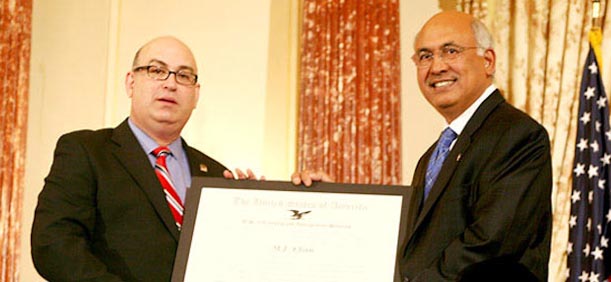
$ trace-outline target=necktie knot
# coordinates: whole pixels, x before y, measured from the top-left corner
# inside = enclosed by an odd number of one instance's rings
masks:
[[[457,135],[450,127],[447,127],[442,133],[440,138],[438,147],[439,147],[443,150],[448,150],[452,142],[456,139]]]
[[[154,154],[156,158],[165,157],[171,154],[171,152],[169,148],[165,146],[160,146],[153,150],[153,156]]]

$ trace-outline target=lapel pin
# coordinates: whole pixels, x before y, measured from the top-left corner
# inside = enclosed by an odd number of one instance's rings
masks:
[[[200,168],[199,166],[200,171],[204,172],[208,172],[208,167],[204,164],[200,164]]]
[[[458,154],[457,159],[456,157],[456,162],[459,162],[461,158],[462,154]]]

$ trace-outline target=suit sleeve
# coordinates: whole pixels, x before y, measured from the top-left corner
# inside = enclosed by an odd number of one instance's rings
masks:
[[[58,142],[50,172],[46,179],[43,189],[39,195],[31,234],[32,256],[37,271],[46,279],[52,281],[121,281],[119,278],[107,272],[106,266],[92,253],[90,248],[96,219],[96,179],[86,150],[75,134],[61,136]]]
[[[468,224],[463,234],[452,241],[430,268],[423,271],[414,281],[442,281],[457,274],[461,270],[473,263],[500,256],[519,257],[521,263],[537,269],[546,268],[542,265],[529,265],[538,259],[521,256],[532,245],[546,244],[550,237],[551,225],[551,189],[552,185],[550,148],[548,136],[543,128],[537,127],[534,131],[532,127],[528,129],[508,130],[493,144],[483,149],[488,151],[489,156],[471,185],[473,187],[463,187],[474,193],[467,216]],[[535,254],[544,257],[549,254]]]

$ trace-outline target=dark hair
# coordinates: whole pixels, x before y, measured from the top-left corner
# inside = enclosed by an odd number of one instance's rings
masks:
[[[134,68],[138,66],[138,61],[141,51],[144,46],[140,48],[139,48],[134,57],[132,65],[132,68]]]

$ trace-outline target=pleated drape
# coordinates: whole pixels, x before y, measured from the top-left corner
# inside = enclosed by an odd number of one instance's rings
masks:
[[[2,88],[0,92],[0,242],[0,281],[19,281],[18,267],[20,242],[22,201],[24,185],[25,152],[26,144],[28,95],[31,27],[32,0],[0,0],[0,84]]]
[[[298,170],[323,170],[340,182],[388,184],[401,184],[401,179],[400,48],[399,19],[399,0],[333,1],[303,0],[303,19],[301,31],[298,125]]]
[[[552,147],[553,182],[553,232],[550,264],[549,281],[564,281],[566,276],[566,254],[568,242],[568,224],[570,211],[573,165],[578,114],[579,90],[583,68],[588,49],[587,34],[591,27],[592,0],[534,0],[524,1],[502,0],[457,0],[457,9],[473,14],[488,23],[494,38],[497,57],[497,71],[495,77],[495,83],[502,91],[508,102],[523,110],[544,125],[550,135]],[[611,25],[609,7],[606,0],[601,0],[603,17],[603,33]],[[611,34],[608,30],[602,44],[611,44]],[[610,81],[611,74],[603,69],[603,82]],[[603,48],[604,57],[609,58],[611,54]],[[603,60],[605,65],[611,62]],[[605,85],[608,90],[611,86]]]

